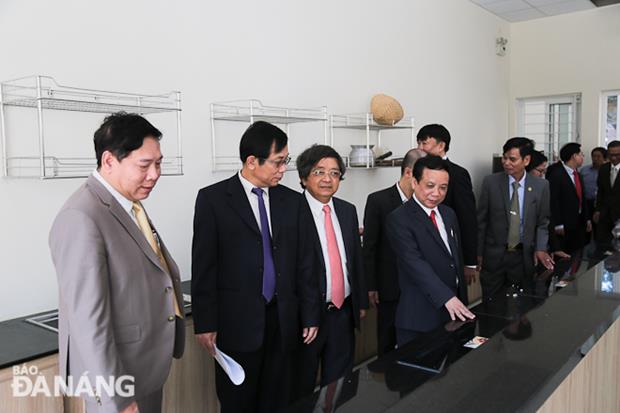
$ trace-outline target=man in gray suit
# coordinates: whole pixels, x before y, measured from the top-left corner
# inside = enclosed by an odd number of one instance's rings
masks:
[[[144,413],[161,412],[162,389],[168,375],[173,356],[179,358],[184,350],[184,330],[179,270],[139,202],[148,197],[161,174],[160,132],[144,118],[134,114],[118,113],[107,117],[94,135],[97,168],[88,179],[67,201],[54,221],[49,240],[51,252],[59,283],[59,353],[60,373],[65,380],[70,376],[75,384],[85,376],[93,388],[92,394],[84,395],[87,412],[139,412]],[[120,379],[125,376],[133,377],[134,392],[114,392],[95,387],[97,380]]]
[[[529,164],[534,145],[530,139],[519,137],[509,139],[504,145],[502,163],[505,171],[486,176],[483,182],[477,210],[478,222],[478,260],[481,267],[481,283],[483,294],[483,299],[487,300],[505,291],[506,287],[512,286],[517,289],[531,287],[536,263],[540,262],[548,269],[553,269],[554,262],[547,251],[550,204],[549,184],[546,180],[527,174],[524,169]]]

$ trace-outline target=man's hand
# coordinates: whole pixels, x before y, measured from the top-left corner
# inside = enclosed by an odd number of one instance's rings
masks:
[[[567,259],[571,257],[570,255],[565,252],[561,250],[557,251],[554,251],[552,254],[553,256],[558,258],[561,259]]]
[[[129,404],[129,405],[119,412],[120,413],[139,413],[138,406],[136,400]]]
[[[592,230],[592,221],[588,220],[586,224],[586,232],[591,232]]]
[[[592,221],[597,224],[598,224],[600,217],[600,211],[599,213],[598,211],[593,213]]]
[[[483,257],[481,256],[477,256],[477,266],[476,270],[479,272],[480,272],[482,267],[483,261]]]
[[[204,348],[214,357],[216,352],[215,348],[216,344],[216,338],[217,332],[208,332],[206,333],[197,334],[196,337],[200,345]]]
[[[476,282],[477,275],[478,273],[477,268],[473,268],[466,266],[464,268],[464,274],[467,285],[471,285],[471,284]]]
[[[378,291],[369,291],[368,293],[368,297],[370,305],[374,307],[376,307],[379,303],[379,298]]]
[[[466,321],[466,319],[471,319],[475,318],[475,315],[469,311],[469,310],[455,295],[444,304],[444,305],[448,311],[452,321],[456,320],[456,317],[462,321]]]
[[[547,252],[543,251],[535,251],[534,256],[534,263],[536,266],[539,261],[546,269],[551,270],[554,268],[554,261],[550,255]]]
[[[318,333],[318,327],[306,327],[304,328],[303,329],[302,336],[304,340],[304,344],[310,344],[316,337]]]
[[[364,319],[366,316],[366,311],[367,310],[363,309],[358,310],[360,311],[360,320]]]

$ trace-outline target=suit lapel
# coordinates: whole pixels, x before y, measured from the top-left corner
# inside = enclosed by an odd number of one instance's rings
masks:
[[[109,191],[94,177],[90,176],[88,179],[87,184],[93,191],[103,204],[107,206],[109,211],[114,217],[124,228],[142,250],[143,252],[152,263],[165,272],[156,254],[151,247],[140,229]]]
[[[510,222],[510,202],[509,191],[508,186],[509,178],[507,174],[503,173],[503,174],[499,175],[500,179],[500,191],[504,204],[504,208],[506,220],[506,224],[509,228]]]
[[[343,206],[337,198],[333,198],[334,209],[340,226],[342,236],[345,249],[347,269],[348,269],[348,274],[352,273],[350,268],[352,261],[351,262],[352,253],[351,249],[353,245],[354,240],[351,239],[352,232],[350,230],[353,224],[352,223],[349,216],[343,211]]]
[[[284,203],[283,195],[278,186],[269,189],[270,217],[271,221],[272,239],[274,241],[276,240],[282,227],[283,213],[286,209]]]
[[[432,237],[444,252],[450,257],[450,253],[447,249],[441,237],[437,228],[435,227],[430,218],[426,213],[416,202],[412,197],[407,203],[412,214],[414,219],[417,219],[422,222],[422,224],[426,230]]]
[[[447,234],[449,246],[452,254],[451,254],[456,263],[460,265],[459,254],[459,241],[456,237],[457,232],[455,231],[455,227],[456,223],[452,222],[448,217],[448,213],[445,213],[446,208],[444,205],[440,205],[439,207]]]
[[[238,175],[235,175],[229,179],[228,187],[229,203],[231,207],[251,229],[259,235],[261,235],[256,219],[252,211],[249,201],[239,178]]]
[[[301,221],[306,223],[307,228],[312,234],[312,245],[315,255],[319,260],[320,267],[322,271],[319,275],[319,281],[322,294],[326,292],[325,278],[326,270],[325,258],[323,256],[322,246],[321,245],[320,240],[312,212],[305,196],[306,195],[302,195],[303,199],[302,209],[302,213],[306,217]]]

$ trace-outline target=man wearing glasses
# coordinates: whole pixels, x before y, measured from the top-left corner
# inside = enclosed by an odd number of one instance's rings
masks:
[[[301,185],[304,189],[301,216],[313,241],[307,254],[313,256],[314,267],[312,272],[318,285],[315,293],[322,306],[319,334],[314,342],[301,347],[298,368],[297,396],[312,394],[316,382],[319,364],[321,368],[320,385],[325,386],[336,381],[351,369],[353,362],[355,334],[353,328],[358,328],[368,306],[368,299],[363,270],[363,263],[357,214],[355,206],[343,200],[333,197],[337,190],[345,172],[344,162],[338,153],[331,147],[324,145],[313,145],[302,153],[297,159],[297,167]]]
[[[319,313],[316,280],[312,273],[312,257],[307,253],[306,232],[299,229],[300,194],[279,184],[290,160],[286,134],[274,125],[259,121],[252,124],[241,137],[240,147],[241,171],[230,178],[200,190],[196,200],[192,254],[192,306],[197,340],[211,355],[215,355],[216,347],[236,360],[245,370],[245,380],[238,386],[234,385],[220,366],[216,364],[216,389],[222,412],[274,412],[287,405],[290,392],[288,388],[291,350],[297,347],[300,338],[306,345],[313,341],[318,331]]]

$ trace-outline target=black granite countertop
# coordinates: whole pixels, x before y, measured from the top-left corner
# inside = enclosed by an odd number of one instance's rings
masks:
[[[288,411],[298,413],[311,412],[317,404],[323,403],[327,394],[335,394],[337,412],[493,412],[536,411],[620,315],[620,252],[577,276],[570,274],[570,265],[559,266],[559,271],[542,278],[534,289],[517,290],[498,296],[493,302],[479,305],[473,308],[477,320],[465,323],[452,324],[424,335],[403,347],[361,367],[348,376],[332,384],[332,393],[323,388],[309,398],[295,403]],[[489,341],[475,349],[466,348],[462,345],[475,336],[490,337]],[[560,278],[569,284],[561,289],[554,287]]]
[[[26,322],[27,319],[56,310],[49,310],[51,311],[31,315],[2,322],[0,322],[0,369],[9,367],[43,357],[58,352],[58,338],[57,333]],[[182,284],[182,292],[186,294],[190,293],[191,281],[184,281]],[[185,310],[187,314],[191,314],[191,307],[186,306]]]

